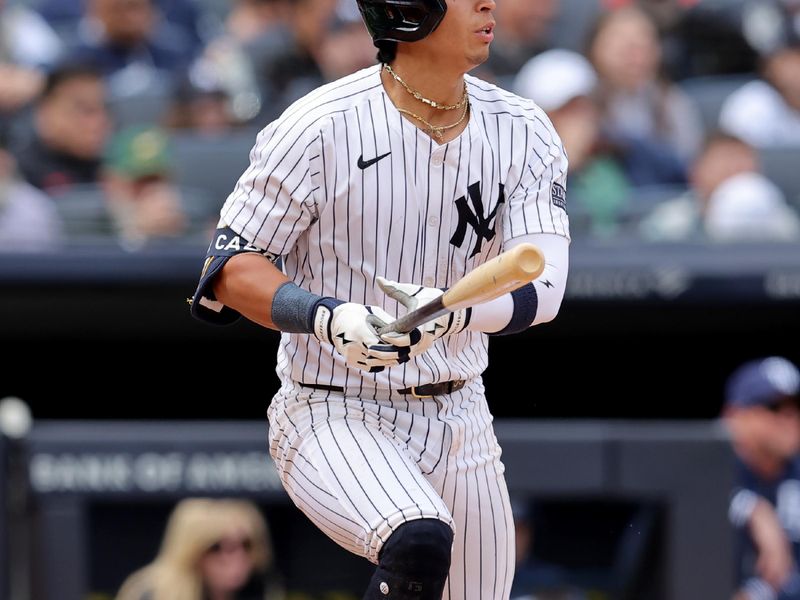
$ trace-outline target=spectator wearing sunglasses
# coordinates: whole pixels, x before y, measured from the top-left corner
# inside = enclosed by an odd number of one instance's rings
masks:
[[[731,374],[726,385],[726,398],[723,416],[730,433],[737,459],[737,487],[732,497],[729,514],[739,533],[736,554],[739,588],[734,600],[800,600],[800,573],[797,566],[800,561],[800,369],[784,357],[772,356],[745,362]]]
[[[129,576],[121,588],[116,600],[277,600],[285,598],[281,586],[273,569],[273,555],[267,523],[257,508],[249,500],[190,498],[179,502],[170,516],[159,553],[153,562]]]

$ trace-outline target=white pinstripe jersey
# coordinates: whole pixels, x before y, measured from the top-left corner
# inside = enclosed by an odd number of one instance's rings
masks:
[[[299,286],[317,294],[384,308],[393,316],[406,310],[384,295],[374,279],[379,275],[397,281],[440,287],[451,286],[473,268],[502,252],[504,240],[531,233],[552,233],[570,237],[565,198],[567,162],[563,147],[547,116],[533,103],[471,76],[466,76],[471,112],[468,127],[454,140],[441,146],[400,114],[384,91],[378,64],[315,90],[289,107],[282,116],[260,131],[250,156],[250,163],[222,208],[221,219],[245,239],[273,254],[282,256],[286,275]],[[432,382],[476,377],[487,367],[487,335],[467,331],[438,340],[432,349],[405,364],[373,375],[348,369],[333,346],[320,344],[314,336],[282,333],[277,369],[280,379],[357,388],[400,388]]]

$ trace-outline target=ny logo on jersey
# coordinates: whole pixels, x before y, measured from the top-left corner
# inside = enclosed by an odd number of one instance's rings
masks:
[[[476,244],[471,253],[470,258],[480,252],[483,241],[490,241],[495,236],[495,231],[491,222],[495,217],[500,206],[505,202],[504,185],[499,183],[499,194],[497,204],[487,217],[484,217],[484,207],[480,189],[480,181],[468,186],[468,195],[472,202],[472,210],[468,203],[466,197],[462,196],[455,201],[459,217],[458,226],[449,243],[461,248],[465,238],[467,225],[472,226],[477,236]]]

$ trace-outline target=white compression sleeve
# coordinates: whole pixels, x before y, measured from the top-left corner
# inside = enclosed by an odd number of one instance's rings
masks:
[[[541,233],[517,237],[507,243],[504,249],[508,250],[521,243],[527,242],[536,245],[545,256],[545,268],[540,276],[533,282],[537,293],[538,304],[536,315],[532,325],[549,322],[557,315],[565,293],[569,261],[569,239],[559,235]],[[514,300],[509,292],[493,300],[473,307],[468,330],[492,333],[503,330],[511,320],[514,309]]]

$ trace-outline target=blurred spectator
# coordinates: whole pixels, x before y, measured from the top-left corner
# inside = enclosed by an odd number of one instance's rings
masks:
[[[672,76],[679,79],[694,77],[755,73],[757,64],[757,54],[746,39],[742,30],[744,18],[743,2],[701,2],[691,10],[687,11],[667,36],[669,52],[667,59]],[[757,3],[766,0],[752,0]]]
[[[603,0],[602,3],[605,8],[612,10],[633,5],[637,5],[646,9],[653,17],[661,30],[666,29],[675,24],[688,9],[699,4],[702,0]]]
[[[110,95],[124,97],[147,92],[154,86],[171,86],[173,78],[181,76],[192,59],[193,49],[184,38],[169,37],[158,26],[159,15],[153,0],[86,0],[85,12],[78,27],[76,40],[69,46],[67,52],[71,60],[97,65],[108,78]]]
[[[292,9],[290,0],[233,0],[221,31],[207,45],[190,70],[194,73],[202,73],[205,78],[214,78],[229,96],[232,115],[239,122],[251,121],[265,109],[263,96],[265,83],[258,81],[258,74],[263,70],[261,63],[277,52],[284,43],[289,43],[290,35],[287,30]]]
[[[800,146],[800,36],[792,36],[765,50],[761,65],[762,79],[749,82],[731,95],[722,106],[720,116],[720,128],[745,140],[757,147],[782,146]]]
[[[629,203],[631,186],[622,166],[611,149],[603,147],[600,128],[600,113],[593,96],[597,83],[597,76],[591,64],[577,52],[561,49],[552,49],[544,52],[529,60],[515,79],[512,89],[517,93],[534,101],[547,113],[560,136],[569,157],[569,196],[574,210],[570,216],[574,234],[586,233],[599,237],[612,236],[617,232],[621,213]]]
[[[134,126],[119,132],[113,139],[110,145],[102,182],[113,227],[123,245],[133,250],[156,238],[178,237],[187,233],[189,223],[183,207],[184,201],[180,191],[171,178],[172,169],[168,138],[165,132],[158,128],[150,126]]]
[[[273,550],[266,521],[255,505],[246,500],[189,498],[179,502],[170,516],[159,553],[153,562],[132,574],[122,585],[116,600],[278,600],[284,597],[281,585],[273,568]]]
[[[162,30],[158,35],[180,40],[181,44],[185,43],[198,51],[203,45],[206,35],[204,31],[207,26],[203,22],[207,17],[202,10],[201,4],[193,0],[156,0],[155,3],[159,11],[158,27]],[[84,12],[85,0],[39,0],[35,3],[39,12],[53,28],[65,37],[71,37],[75,35]]]
[[[43,193],[18,178],[14,158],[0,146],[0,252],[31,251],[46,251],[58,246],[62,239],[62,231],[61,222],[53,201]]]
[[[285,22],[288,17],[288,3],[281,0],[233,0],[225,20],[225,30],[228,35],[242,44],[247,44],[256,40],[265,32],[271,28]]]
[[[607,10],[614,10],[629,6],[637,6],[643,8],[652,18],[658,29],[662,48],[662,60],[666,68],[669,63],[669,59],[674,51],[672,45],[677,43],[671,35],[690,9],[698,4],[702,0],[602,0],[603,7]]]
[[[18,3],[9,4],[7,0],[0,0],[0,57],[3,61],[30,68],[47,68],[53,65],[59,59],[63,49],[62,44],[57,34],[38,13],[29,7]]]
[[[691,168],[689,192],[679,198],[662,202],[640,224],[642,237],[652,241],[675,241],[695,239],[706,239],[714,241],[790,241],[800,239],[800,219],[787,203],[781,190],[760,173],[758,155],[753,147],[739,139],[722,133],[715,133],[709,137],[705,147]]]
[[[340,0],[336,16],[325,36],[319,54],[319,65],[324,81],[332,81],[376,63],[376,51],[371,37],[367,31],[355,3],[348,0]]]
[[[50,72],[43,91],[36,103],[31,120],[27,125],[27,130],[19,132],[12,142],[11,148],[18,161],[20,173],[31,184],[50,193],[78,184],[94,183],[98,181],[104,147],[111,129],[111,122],[106,106],[106,89],[101,74],[89,65],[64,64]]]
[[[761,5],[775,0],[732,0],[721,2],[698,0],[604,0],[603,4],[608,8],[618,8],[630,5],[637,5],[645,9],[653,18],[659,29],[662,41],[664,69],[674,81],[699,76],[748,73],[755,69],[756,54],[745,38],[743,25],[748,19],[747,13],[750,6]]]
[[[551,46],[550,33],[559,12],[561,0],[505,0],[498,2],[494,14],[496,21],[496,36],[493,42],[488,60],[478,68],[478,75],[502,84],[506,80],[511,80],[531,57]]]
[[[27,106],[42,90],[45,78],[44,71],[57,61],[62,51],[62,45],[57,35],[37,13],[23,5],[8,5],[6,0],[0,0],[0,82],[0,133],[7,128],[8,122],[21,109]]]
[[[208,26],[203,21],[209,16],[203,13],[203,3],[196,0],[156,0],[156,5],[160,13],[159,26],[164,32],[158,36],[173,36],[186,38],[180,45],[190,48],[191,54],[195,55],[199,53],[206,42],[208,35],[205,30]]]
[[[800,596],[800,574],[797,567],[800,555],[800,370],[786,358],[773,356],[750,361],[739,366],[729,377],[726,384],[723,418],[730,432],[737,459],[737,486],[730,505],[730,518],[741,534],[736,553],[739,589],[735,600],[797,600]]]
[[[787,13],[787,17],[792,33],[797,36],[800,36],[800,0],[782,0],[783,5]]]
[[[660,73],[662,51],[657,29],[651,18],[640,8],[632,6],[611,11],[601,15],[589,37],[586,53],[599,75],[598,97],[602,113],[604,134],[609,142],[619,147],[630,179],[637,185],[676,183],[685,181],[685,167],[696,154],[702,139],[702,122],[699,112],[687,95]]]
[[[239,124],[234,114],[229,92],[218,79],[215,72],[202,69],[202,63],[197,63],[178,84],[166,117],[166,127],[175,130],[190,130],[201,134],[215,136],[223,135]]]
[[[257,80],[260,84],[263,104],[260,119],[269,120],[281,113],[287,106],[325,81],[325,76],[321,70],[322,54],[326,37],[336,18],[337,0],[276,0],[280,2],[288,2],[282,14],[286,14],[286,21],[270,28],[246,46],[246,50],[252,61]]]
[[[192,70],[214,77],[228,96],[232,118],[239,123],[268,120],[278,115],[292,102],[316,86],[375,63],[375,50],[358,12],[355,2],[350,0],[236,0],[225,23],[225,31],[209,43]]]

